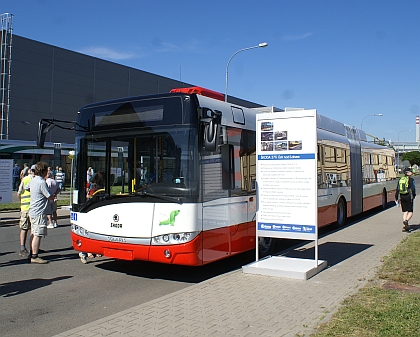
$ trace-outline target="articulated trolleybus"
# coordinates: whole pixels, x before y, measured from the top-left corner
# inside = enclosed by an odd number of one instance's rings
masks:
[[[74,249],[99,254],[116,259],[141,260],[172,264],[198,266],[256,248],[256,230],[256,115],[259,111],[223,102],[223,96],[203,89],[200,94],[191,93],[186,89],[176,89],[166,94],[127,98],[87,105],[80,110],[76,127],[76,148],[73,202],[71,216],[71,236]],[[318,120],[318,182],[319,226],[337,222],[342,226],[348,217],[377,206],[385,206],[391,190],[395,188],[394,152],[390,148],[368,143],[363,132],[319,115]],[[89,167],[104,178],[94,193],[90,193],[86,173]],[[273,238],[260,238],[260,254],[269,254],[275,245]],[[46,132],[53,121],[41,120],[39,136]]]

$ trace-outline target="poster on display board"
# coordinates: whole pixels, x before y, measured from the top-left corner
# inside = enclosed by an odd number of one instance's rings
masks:
[[[292,239],[313,240],[317,239],[317,155],[316,110],[293,110],[279,113],[257,114],[257,173],[258,195],[257,228],[257,235],[264,237],[287,238]]]
[[[247,273],[282,277],[306,280],[327,267],[327,261],[318,260],[318,232],[317,183],[317,137],[316,110],[287,110],[283,112],[258,114],[256,118],[257,176],[257,224],[256,229],[257,245],[260,237],[308,240],[313,240],[315,253],[314,260],[292,258],[284,256],[269,256],[259,261],[258,254],[258,244],[256,248],[256,261],[242,268],[243,272]]]
[[[12,176],[13,164],[13,160],[9,159],[1,159],[0,162],[0,203],[11,203],[12,201]]]

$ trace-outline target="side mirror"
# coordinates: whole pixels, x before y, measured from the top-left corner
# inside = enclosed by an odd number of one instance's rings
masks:
[[[206,125],[204,129],[204,135],[203,144],[206,150],[210,152],[212,152],[216,151],[218,143],[220,131],[220,128],[222,112],[215,110],[212,114],[209,124]]]
[[[52,124],[49,120],[41,119],[39,122],[38,128],[37,139],[36,144],[37,142],[37,147],[42,148],[44,148],[44,146],[46,135],[55,125],[56,124]]]

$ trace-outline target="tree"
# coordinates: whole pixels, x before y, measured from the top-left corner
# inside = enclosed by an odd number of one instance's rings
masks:
[[[407,152],[402,155],[402,160],[408,160],[411,166],[415,164],[420,166],[420,152],[418,151],[410,151],[412,152]]]

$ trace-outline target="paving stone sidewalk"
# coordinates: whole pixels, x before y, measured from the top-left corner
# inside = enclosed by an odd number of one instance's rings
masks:
[[[401,211],[395,206],[319,238],[319,259],[328,261],[328,268],[306,281],[249,274],[243,274],[241,270],[233,271],[160,298],[57,335],[61,337],[100,336],[289,336],[309,336],[321,322],[326,322],[339,307],[342,300],[366,284],[374,275],[383,258],[408,234],[401,231]],[[314,259],[314,245],[310,243],[292,249],[282,255]]]

